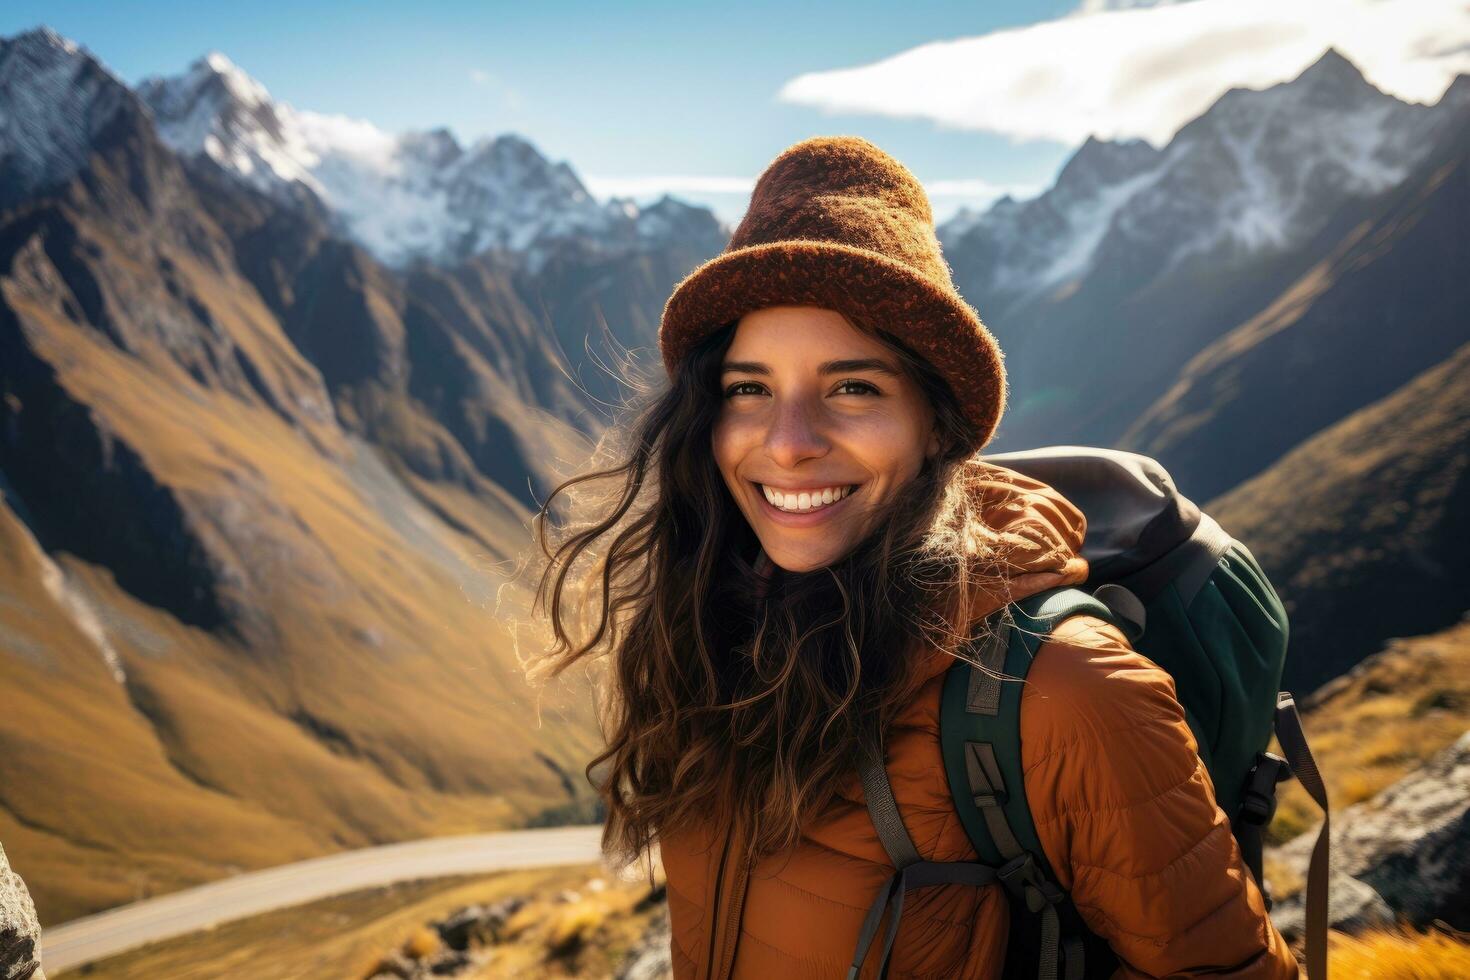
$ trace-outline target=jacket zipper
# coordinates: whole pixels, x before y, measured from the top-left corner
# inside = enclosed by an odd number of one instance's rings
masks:
[[[724,846],[715,880],[715,889],[711,906],[711,920],[707,954],[707,962],[704,974],[706,980],[712,980],[713,976],[715,951],[722,937],[721,922],[719,915],[719,905],[723,888],[726,866],[731,846],[732,833],[728,824],[727,826]]]
[[[721,962],[721,970],[716,980],[724,980],[732,973],[741,932],[741,919],[748,881],[748,870],[743,853],[734,871],[730,896],[730,907],[726,915],[727,931]]]

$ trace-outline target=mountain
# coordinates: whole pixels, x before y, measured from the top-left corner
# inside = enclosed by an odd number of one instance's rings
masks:
[[[525,686],[517,658],[515,624],[527,618],[526,597],[508,575],[529,544],[528,481],[541,488],[596,434],[595,406],[556,368],[557,331],[516,281],[525,272],[481,255],[455,265],[393,269],[338,232],[333,214],[309,189],[284,198],[252,187],[207,159],[184,158],[159,138],[151,110],[83,49],[44,29],[0,41],[0,74],[10,103],[51,124],[7,129],[0,147],[0,185],[11,190],[0,216],[0,686],[8,693],[0,727],[0,832],[48,924],[157,891],[340,848],[535,822],[586,806],[590,792],[578,772],[597,744],[589,694],[578,679],[536,695]]]
[[[272,100],[266,88],[216,51],[196,61],[180,76],[145,79],[136,90],[156,120],[160,137],[196,171],[214,168],[290,210],[303,210],[326,223],[325,233],[356,245],[377,261],[412,278],[419,267],[484,269],[488,267],[543,326],[559,356],[537,352],[527,363],[564,363],[585,407],[619,403],[627,393],[622,381],[608,370],[624,353],[654,347],[663,300],[690,267],[722,250],[731,232],[708,211],[665,196],[645,209],[622,197],[598,204],[566,161],[554,164],[515,133],[482,139],[465,148],[445,129],[391,135],[364,121],[304,111]],[[591,418],[581,428],[594,433],[600,425]],[[510,473],[512,486],[524,486],[526,478]],[[546,480],[531,479],[544,496]],[[646,364],[652,359],[635,353],[635,361]]]
[[[1168,460],[1188,473],[1198,495],[1221,493],[1264,469],[1299,442],[1369,402],[1392,392],[1420,371],[1452,354],[1468,335],[1470,240],[1465,224],[1470,213],[1470,104],[1464,105],[1460,121],[1402,183],[1358,211],[1363,218],[1316,263],[1257,314],[1205,347],[1184,366],[1173,386],[1131,425],[1119,440],[1120,446]]]
[[[402,267],[416,260],[450,264],[493,250],[538,272],[557,247],[569,241],[593,242],[612,254],[660,243],[669,229],[668,206],[645,215],[629,198],[598,204],[567,162],[552,164],[528,141],[511,133],[480,140],[465,148],[444,128],[393,136],[364,121],[299,110],[273,101],[265,88],[219,52],[211,52],[177,76],[146,79],[136,90],[156,118],[160,138],[184,157],[205,157],[258,189],[290,201],[301,187],[313,192],[339,221],[341,230],[385,264]]]
[[[1157,151],[1142,141],[1114,143],[1090,139],[1065,166],[1054,187],[1031,201],[1001,200],[980,219],[941,232],[957,283],[997,334],[1008,356],[1014,400],[996,438],[997,451],[1049,443],[1116,444],[1146,409],[1169,390],[1191,356],[1264,309],[1362,221],[1359,208],[1402,183],[1449,130],[1459,125],[1470,86],[1457,82],[1434,107],[1404,103],[1374,88],[1337,52],[1330,50],[1295,79],[1264,90],[1231,89]]]

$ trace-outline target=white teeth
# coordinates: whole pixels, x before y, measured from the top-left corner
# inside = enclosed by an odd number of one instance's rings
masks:
[[[851,490],[847,487],[830,487],[804,492],[786,493],[762,484],[762,489],[768,501],[777,508],[791,512],[808,512],[836,502],[848,495]]]

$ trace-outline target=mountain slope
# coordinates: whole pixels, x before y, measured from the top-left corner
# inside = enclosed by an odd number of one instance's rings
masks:
[[[1202,506],[1252,550],[1280,592],[1290,617],[1291,646],[1282,686],[1303,695],[1348,670],[1392,637],[1426,635],[1455,623],[1470,605],[1470,582],[1464,573],[1464,548],[1470,534],[1470,342],[1441,364],[1424,372],[1392,394],[1330,426],[1283,456],[1266,471]]]

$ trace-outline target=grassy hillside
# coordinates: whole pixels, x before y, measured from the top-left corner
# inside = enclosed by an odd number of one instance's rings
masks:
[[[216,600],[231,613],[227,627],[205,628],[140,599],[102,564],[60,549],[50,559],[23,516],[31,503],[7,492],[0,514],[0,640],[0,684],[9,694],[0,729],[0,831],[47,924],[189,883],[341,848],[518,825],[568,800],[577,767],[594,745],[588,696],[566,689],[548,692],[540,707],[519,672],[505,623],[523,612],[522,597],[501,589],[507,561],[527,535],[518,505],[447,488],[427,507],[373,448],[337,431],[328,447],[267,409],[139,362],[70,323],[53,321],[47,338],[64,391],[172,502],[209,562]]]

